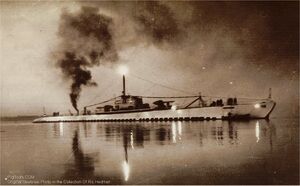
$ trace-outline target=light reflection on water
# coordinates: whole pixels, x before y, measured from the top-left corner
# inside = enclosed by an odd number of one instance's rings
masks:
[[[188,122],[122,123],[57,123],[18,125],[7,123],[1,123],[1,155],[3,164],[1,168],[1,182],[6,184],[4,178],[12,174],[25,174],[34,175],[36,179],[73,179],[107,180],[111,184],[284,184],[298,183],[299,146],[298,120],[274,120],[268,121],[264,120],[252,121],[238,122],[218,121]]]
[[[61,122],[59,124],[59,132],[60,136],[63,136],[63,130],[64,124],[65,123]]]
[[[258,143],[259,141],[260,130],[259,127],[259,121],[256,122],[255,132],[257,140],[256,142]]]

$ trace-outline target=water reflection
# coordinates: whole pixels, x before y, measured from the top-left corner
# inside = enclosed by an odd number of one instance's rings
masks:
[[[72,141],[72,151],[74,159],[74,162],[68,165],[67,169],[64,175],[64,178],[74,178],[72,179],[79,178],[86,178],[94,175],[94,169],[95,171],[94,164],[95,160],[91,157],[83,153],[83,152],[80,145],[78,130],[76,130],[75,129],[74,134]]]
[[[276,137],[276,127],[272,122],[268,120],[264,120],[264,123],[262,123],[259,121],[256,122],[255,129],[255,134],[257,141],[255,142],[258,142],[263,139],[269,143],[270,147],[270,151],[272,152],[273,148],[273,141]]]
[[[269,121],[268,121],[270,133],[269,139],[270,149],[272,153],[273,149],[273,137],[275,140],[276,136],[276,128],[274,124]]]
[[[85,137],[88,137],[88,131],[90,131],[88,127],[88,124],[87,123],[83,123],[83,126]]]
[[[211,128],[211,132],[212,136],[216,141],[218,145],[223,145],[223,141],[224,137],[223,135],[224,133],[223,129],[223,125],[220,125],[216,126],[212,126]]]
[[[172,121],[174,122],[158,123],[133,123],[129,124],[125,123],[119,123],[111,124],[99,123],[94,125],[85,123],[77,125],[79,127],[73,132],[72,145],[72,154],[74,158],[74,162],[68,163],[67,168],[63,177],[66,178],[99,178],[103,179],[104,175],[103,173],[96,170],[94,166],[102,166],[98,160],[99,156],[91,156],[83,151],[79,133],[81,128],[83,140],[98,140],[92,145],[97,146],[97,141],[101,142],[101,140],[112,145],[119,145],[123,147],[122,152],[116,150],[115,153],[117,153],[119,158],[118,166],[122,176],[119,177],[126,183],[131,183],[132,179],[133,179],[131,174],[141,169],[136,170],[136,163],[132,168],[132,163],[136,160],[131,157],[131,164],[129,160],[129,154],[132,156],[136,152],[140,153],[139,150],[147,149],[149,145],[159,146],[166,145],[179,146],[184,144],[188,145],[195,142],[193,137],[197,136],[200,138],[197,141],[201,148],[220,146],[233,145],[237,146],[241,145],[239,136],[243,136],[243,128],[240,127],[241,123],[228,121],[220,122],[221,121],[196,123]],[[268,122],[264,121],[252,121],[254,122],[242,123],[243,127],[254,129],[255,139],[254,143],[269,140],[272,153],[272,141],[276,134],[275,126]],[[54,124],[54,130],[62,136],[64,135],[65,126],[60,123],[58,125]],[[252,132],[252,138],[248,136],[246,140],[251,141],[254,137]],[[100,154],[99,148],[96,153]],[[98,132],[92,132],[92,130],[96,130]]]
[[[60,137],[60,134],[59,125],[60,124],[57,123],[53,124],[52,131],[53,129],[53,136],[56,138]]]
[[[63,122],[60,122],[59,125],[59,132],[60,136],[63,136],[64,130],[64,126]]]
[[[123,168],[124,180],[127,181],[128,181],[130,172],[130,168],[128,158],[128,143],[130,143],[132,148],[133,148],[133,138],[132,129],[130,128],[125,128],[123,132],[123,144],[125,155],[125,161],[124,161],[122,166]]]
[[[56,139],[57,138],[64,136],[64,123],[62,122],[58,123],[54,123],[52,127],[53,135]]]
[[[150,141],[150,129],[143,126],[137,125],[132,129],[132,140],[135,146],[142,147],[144,147],[144,141]]]
[[[175,122],[97,123],[54,123],[18,125],[5,125],[0,128],[6,132],[1,134],[1,149],[6,149],[0,154],[3,158],[1,170],[2,182],[6,183],[4,178],[13,171],[25,175],[35,175],[37,179],[46,179],[50,178],[64,180],[109,180],[108,184],[209,184],[265,184],[296,183],[287,181],[297,179],[299,147],[298,121],[278,120],[267,121],[263,120],[248,122],[229,121]]]
[[[195,124],[186,122],[174,121],[173,122],[169,122],[157,124],[142,124],[138,123],[134,124],[107,124],[97,123],[99,124],[84,123],[77,125],[75,125],[82,129],[84,139],[85,138],[93,138],[95,139],[104,137],[104,140],[108,142],[116,141],[117,142],[122,140],[128,142],[128,147],[134,150],[137,148],[144,148],[146,142],[154,141],[156,144],[163,145],[175,144],[188,136],[185,135],[196,135],[199,139],[198,143],[202,146],[209,142],[208,139],[211,139],[219,145],[224,145],[227,143],[233,145],[237,145],[239,142],[239,129],[240,123],[238,122],[227,121],[219,122],[206,122]],[[256,142],[260,142],[262,138],[270,138],[270,144],[272,144],[272,139],[276,134],[276,127],[269,121],[259,120],[261,121],[256,121],[243,123],[245,126],[254,124],[254,131]],[[62,137],[66,135],[65,133],[68,132],[68,127],[66,130],[66,123],[57,123],[52,125],[53,129],[53,133],[56,138]],[[182,132],[184,128],[185,133]],[[125,134],[126,138],[123,138]]]
[[[176,143],[176,138],[177,134],[175,121],[174,123],[173,121],[171,127],[172,125],[172,135],[173,143]]]
[[[161,127],[155,130],[156,132],[156,139],[158,143],[158,144],[162,145],[166,144],[163,142],[167,142],[170,141],[171,137],[170,127],[168,126],[159,126]]]
[[[173,143],[177,143],[177,138],[180,142],[181,138],[182,132],[182,122],[180,121],[176,122],[172,122],[171,126],[172,132],[172,141]]]
[[[111,134],[112,136],[115,132],[115,130],[114,126],[109,125],[105,125],[105,129],[104,127],[105,133],[105,139],[106,141],[110,141],[114,138],[111,138]]]
[[[206,144],[209,137],[215,141],[219,145],[225,145],[227,142],[231,145],[237,145],[239,142],[239,127],[240,123],[231,121],[221,121],[200,123],[195,125],[192,122],[191,124],[187,122],[173,121],[174,122],[155,124],[155,125],[150,123],[146,124],[142,124],[138,123],[134,124],[98,124],[95,128],[97,131],[95,137],[101,137],[104,133],[105,141],[109,142],[114,141],[119,141],[123,138],[124,142],[124,135],[126,135],[127,141],[130,148],[134,150],[137,148],[144,148],[145,142],[155,141],[157,144],[162,145],[175,144],[182,140],[185,135],[189,135],[194,134],[199,137],[199,143],[201,147]],[[261,120],[262,121],[244,122],[244,125],[249,125],[254,124],[254,129],[256,141],[258,143],[261,139],[263,134],[265,138],[267,134],[274,131],[275,126],[271,124],[267,121]],[[88,136],[85,134],[90,134],[91,127],[84,125],[85,136]],[[187,131],[183,134],[183,127]],[[61,133],[63,136],[63,128]]]
[[[255,130],[256,140],[257,138],[256,143],[258,143],[260,138],[259,139],[260,135],[260,130],[259,125],[259,121],[256,122]]]
[[[130,168],[128,162],[126,161],[124,161],[123,164],[124,180],[127,181],[128,181],[130,172]]]
[[[131,129],[130,136],[130,140],[131,148],[134,149],[133,140],[133,131]]]
[[[238,144],[238,130],[236,124],[230,121],[228,123],[228,131],[229,143],[232,144]]]
[[[178,123],[178,130],[179,140],[181,140],[182,130],[182,123],[180,120]]]

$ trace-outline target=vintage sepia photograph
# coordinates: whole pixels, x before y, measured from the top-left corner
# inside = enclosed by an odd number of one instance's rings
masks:
[[[0,149],[1,185],[299,185],[299,1],[199,1],[169,0],[149,1],[47,0],[0,0],[0,42],[1,96]]]

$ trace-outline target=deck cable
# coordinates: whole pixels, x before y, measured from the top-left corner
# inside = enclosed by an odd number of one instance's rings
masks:
[[[191,94],[188,96],[140,96],[138,97],[147,98],[155,98],[159,99],[168,98],[192,98],[199,97],[199,95],[197,95],[194,93],[193,93],[178,89],[167,86],[153,81],[145,79],[133,74],[129,75],[131,76],[141,80],[154,84],[158,86],[162,87],[175,91],[187,94]],[[225,96],[215,96],[201,95],[202,97],[211,98],[215,98],[220,99],[225,98],[223,99],[231,98],[233,97]],[[237,97],[238,99],[253,100],[266,100],[266,98],[261,98],[243,97]]]

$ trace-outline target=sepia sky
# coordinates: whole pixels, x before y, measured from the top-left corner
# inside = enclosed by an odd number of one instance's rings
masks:
[[[125,64],[129,67],[129,73],[126,79],[128,92],[135,95],[156,96],[174,96],[188,94],[198,94],[218,96],[256,97],[263,98],[267,97],[269,86],[273,91],[273,98],[278,104],[274,114],[278,116],[298,116],[299,96],[299,2],[157,2],[74,2],[58,1],[54,2],[46,1],[1,1],[0,11],[1,19],[1,56],[1,115],[5,116],[42,114],[44,106],[48,115],[55,111],[67,113],[69,109],[74,112],[69,96],[72,80],[61,67],[60,63],[64,58],[65,52],[74,52],[77,57],[86,55],[93,50],[99,52],[97,60],[93,65],[87,64],[84,70],[90,71],[91,75],[90,83],[95,82],[98,86],[88,86],[82,85],[78,101],[79,109],[88,104],[102,101],[121,94],[121,77],[117,71],[118,65]],[[107,30],[110,35],[109,39],[110,45],[106,48],[107,42],[98,38],[93,20],[89,20],[79,27],[71,28],[69,24],[88,15],[98,15],[107,25]],[[158,85],[153,82],[184,91],[175,91]]]

